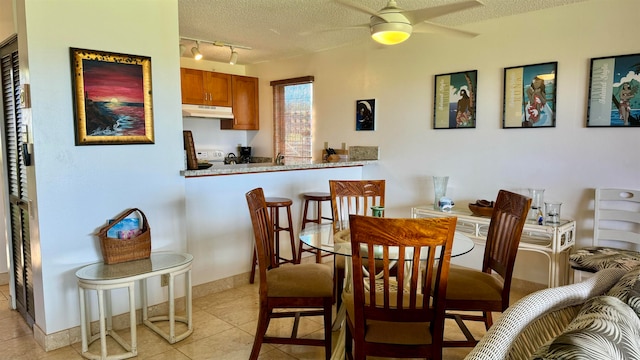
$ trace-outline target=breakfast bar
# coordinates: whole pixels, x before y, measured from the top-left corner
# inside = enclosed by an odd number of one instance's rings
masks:
[[[304,202],[302,194],[306,192],[329,192],[329,179],[363,179],[363,166],[376,166],[377,161],[367,160],[363,161],[289,163],[284,165],[260,164],[213,165],[209,169],[180,171],[185,178],[186,233],[189,244],[189,251],[194,255],[193,284],[205,284],[220,280],[230,288],[235,283],[246,282],[250,271],[254,245],[253,231],[245,197],[246,192],[257,187],[262,187],[266,197],[284,197],[292,200],[291,211],[294,229],[296,234],[300,228]],[[282,257],[291,258],[291,249],[287,241],[282,243],[280,251]]]
[[[262,163],[236,164],[231,165],[219,164],[215,164],[208,168],[195,170],[184,170],[179,173],[187,178],[193,177],[242,174],[272,172],[319,169],[325,169],[360,166],[376,163],[376,160],[363,160],[359,161],[322,162],[309,161],[305,162],[299,162],[288,164]]]

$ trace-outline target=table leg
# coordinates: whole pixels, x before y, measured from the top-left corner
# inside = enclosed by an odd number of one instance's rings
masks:
[[[98,288],[97,292],[98,302],[99,323],[100,333],[101,355],[101,359],[107,359],[106,331],[105,316],[106,316],[105,312],[104,295],[104,290]]]
[[[130,351],[133,355],[137,355],[137,337],[136,320],[135,297],[134,282],[130,282],[128,289],[129,293],[130,317],[130,325],[131,346]]]
[[[143,310],[143,324],[172,344],[182,340],[188,336],[193,332],[192,313],[192,300],[191,277],[191,268],[173,272],[167,274],[169,277],[167,286],[168,296],[168,314],[149,317],[147,313]],[[185,316],[175,316],[175,276],[185,274]],[[179,335],[175,334],[176,330],[175,321],[187,324],[187,330]],[[153,323],[160,321],[169,321],[169,331],[165,332]],[[147,293],[145,290],[142,295],[143,303],[143,308],[147,308]],[[146,291],[146,283],[145,288]]]
[[[82,346],[82,353],[88,352],[88,339],[89,335],[88,331],[90,328],[87,323],[87,318],[86,309],[87,307],[85,289],[79,286],[79,293],[80,315],[81,336]]]
[[[169,296],[169,333],[170,343],[175,343],[175,303],[174,282],[175,278],[173,273],[170,273],[169,276],[168,288]]]
[[[187,317],[187,328],[188,326],[187,332],[190,333],[193,331],[192,310],[192,287],[191,268],[185,274],[185,292],[186,296],[185,301],[185,306]]]

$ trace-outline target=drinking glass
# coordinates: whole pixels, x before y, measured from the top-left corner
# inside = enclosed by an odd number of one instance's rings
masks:
[[[371,208],[372,212],[372,216],[377,217],[382,217],[382,214],[384,210],[384,207],[380,206],[372,206]]]
[[[446,196],[447,185],[449,176],[433,176],[434,194],[434,210],[440,210],[439,203],[440,198]]]
[[[548,223],[552,224],[556,224],[560,222],[560,214],[561,202],[545,202],[545,222]]]
[[[538,221],[539,217],[543,216],[544,194],[545,189],[534,189],[529,189],[529,194],[532,199],[531,206],[529,213],[529,219],[531,220]]]

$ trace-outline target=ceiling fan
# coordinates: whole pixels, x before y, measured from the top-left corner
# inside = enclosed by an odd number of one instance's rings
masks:
[[[385,45],[393,45],[398,44],[408,39],[413,32],[417,33],[428,32],[446,32],[469,37],[477,36],[478,34],[452,28],[427,21],[429,19],[478,6],[484,5],[480,0],[470,0],[444,5],[413,10],[404,10],[397,6],[396,0],[389,0],[386,6],[378,11],[373,10],[366,6],[357,3],[351,0],[332,0],[339,4],[357,11],[371,15],[369,24],[363,24],[354,27],[368,27],[374,40]]]

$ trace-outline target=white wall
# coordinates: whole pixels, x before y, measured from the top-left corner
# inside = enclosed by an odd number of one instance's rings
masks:
[[[39,220],[39,228],[32,229],[36,302],[36,325],[47,334],[79,325],[78,298],[75,271],[82,266],[102,259],[98,239],[92,234],[109,219],[131,206],[144,210],[150,224],[153,250],[171,250],[186,251],[184,180],[178,173],[183,167],[182,123],[181,119],[178,44],[178,16],[176,0],[153,1],[133,0],[65,1],[64,6],[56,1],[24,0],[26,30],[22,33],[21,56],[27,57],[21,71],[21,80],[31,84],[32,100],[31,120],[33,125],[34,158],[33,177],[29,179],[37,193],[37,208],[32,209]],[[75,146],[69,47],[99,50],[151,57],[155,144],[137,145]],[[114,314],[123,312],[124,304],[118,300],[114,305]],[[161,294],[152,294],[152,303],[163,301]]]
[[[269,81],[307,75],[314,75],[314,153],[318,152],[327,140],[331,146],[348,145],[379,145],[381,157],[378,167],[364,167],[363,177],[387,179],[387,216],[408,216],[411,206],[432,202],[433,190],[430,175],[445,174],[450,176],[448,194],[461,207],[478,199],[493,199],[501,188],[526,193],[529,187],[546,188],[545,199],[562,201],[562,216],[577,219],[578,244],[588,244],[591,229],[593,188],[601,186],[638,188],[640,164],[636,155],[639,129],[585,128],[590,57],[640,53],[640,45],[635,31],[620,31],[622,24],[635,24],[640,10],[640,2],[633,0],[592,1],[469,25],[465,29],[481,33],[476,39],[461,39],[449,36],[414,34],[406,43],[381,49],[363,34],[363,42],[341,48],[288,60],[247,66],[247,75],[260,77],[261,129],[249,146],[268,148],[272,147],[272,99]],[[532,64],[558,61],[557,124],[555,128],[525,129],[501,129],[503,68]],[[433,130],[434,75],[478,69],[477,108],[477,129]],[[376,132],[355,132],[355,100],[376,98]],[[542,283],[546,282],[546,260],[538,254],[533,260],[537,266],[516,269],[516,276]]]

